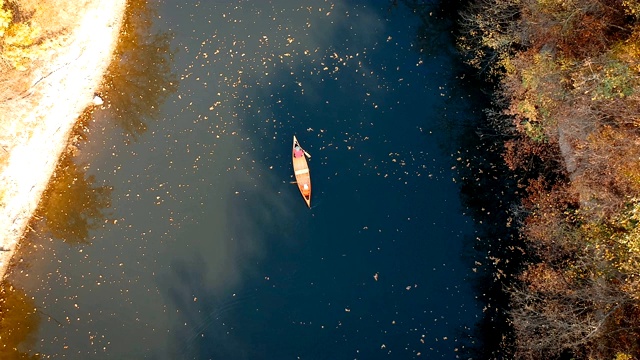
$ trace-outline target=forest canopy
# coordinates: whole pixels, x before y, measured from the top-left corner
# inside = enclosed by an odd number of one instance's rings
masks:
[[[524,174],[521,186],[526,189],[526,195],[516,211],[522,239],[527,249],[527,264],[510,287],[510,322],[515,340],[516,358],[547,359],[562,356],[590,359],[640,359],[640,232],[640,45],[640,2],[634,0],[476,0],[461,14],[462,31],[458,41],[467,62],[496,84],[493,109],[488,112],[491,122],[505,137],[503,158],[511,170]]]

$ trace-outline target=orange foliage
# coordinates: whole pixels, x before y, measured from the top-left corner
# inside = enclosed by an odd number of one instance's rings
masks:
[[[564,277],[564,275],[544,262],[539,264],[535,264],[531,266],[521,275],[520,279],[528,286],[530,291],[537,292],[555,294],[566,292],[567,290],[568,281]]]
[[[640,358],[639,332],[640,326],[640,283],[636,255],[640,253],[640,231],[635,231],[639,220],[625,211],[640,198],[640,2],[634,0],[476,0],[470,10],[480,12],[477,16],[463,15],[463,26],[470,34],[463,41],[472,66],[501,69],[495,104],[503,110],[494,118],[499,127],[509,138],[504,145],[504,160],[511,170],[524,170],[535,179],[526,184],[527,194],[521,206],[526,217],[522,222],[521,234],[534,261],[520,276],[520,285],[511,289],[512,308],[510,312],[515,333],[517,353],[526,358],[552,358],[566,351],[578,358]]]

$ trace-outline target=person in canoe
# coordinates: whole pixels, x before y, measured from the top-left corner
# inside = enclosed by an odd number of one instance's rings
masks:
[[[303,151],[299,145],[296,145],[294,149],[294,157],[297,158],[304,156],[304,155]]]

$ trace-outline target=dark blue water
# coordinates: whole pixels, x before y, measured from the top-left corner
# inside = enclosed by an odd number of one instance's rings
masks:
[[[45,357],[79,359],[386,359],[463,357],[475,341],[473,328],[482,313],[470,283],[474,265],[466,256],[465,239],[474,237],[474,223],[460,203],[455,136],[458,127],[477,115],[471,89],[460,88],[458,60],[444,19],[438,18],[437,7],[410,9],[404,2],[362,1],[283,0],[279,1],[164,1],[157,5],[152,31],[171,40],[159,56],[170,66],[170,73],[143,74],[153,80],[138,82],[165,93],[159,106],[123,85],[133,104],[112,100],[110,109],[97,110],[87,125],[86,137],[72,161],[80,178],[89,179],[91,192],[108,189],[109,204],[86,222],[87,235],[74,241],[63,231],[53,231],[45,216],[30,237],[33,249],[9,279],[31,295],[41,315],[40,327],[23,351]],[[312,209],[308,209],[292,181],[290,146],[294,134],[312,157],[309,162],[313,186]],[[140,62],[140,69],[156,69],[148,56],[131,56],[122,61]],[[415,38],[428,23],[433,41]],[[123,103],[145,114],[114,112]]]

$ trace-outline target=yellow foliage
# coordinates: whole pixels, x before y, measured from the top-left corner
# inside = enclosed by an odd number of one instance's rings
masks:
[[[640,15],[640,2],[636,0],[623,0],[623,3],[625,10],[628,14],[636,16]]]
[[[640,298],[640,285],[638,281],[640,274],[640,225],[640,201],[634,198],[628,209],[606,224],[585,223],[581,227],[585,234],[589,234],[590,242],[592,242],[597,249],[600,249],[603,260],[609,262],[613,268],[621,274],[624,281],[623,288],[631,297]]]
[[[9,9],[4,9],[4,0],[0,0],[0,38],[4,37],[5,32],[9,27],[11,23],[13,15],[11,10]]]
[[[28,62],[36,59],[43,53],[39,47],[34,45],[40,34],[40,29],[37,25],[24,23],[13,23],[7,30],[3,39],[3,51],[1,55],[3,59],[7,61],[14,67],[20,70],[25,70]]]
[[[536,108],[535,104],[534,104],[527,98],[524,99],[524,100],[518,103],[518,110],[520,114],[521,115],[530,121],[536,122],[540,120],[538,115],[538,111]]]
[[[520,81],[516,82],[517,88],[511,89],[514,94],[521,94],[512,98],[512,104],[509,114],[513,115],[526,120],[532,124],[526,125],[524,129],[529,136],[540,141],[545,133],[544,127],[553,126],[554,122],[553,110],[557,107],[557,100],[561,95],[558,93],[562,90],[558,85],[560,73],[560,66],[547,53],[540,53],[533,56],[533,61],[527,62],[520,61],[518,64]],[[507,74],[513,78],[518,74]]]
[[[13,22],[12,14],[10,10],[1,8],[5,0],[0,0],[0,59],[15,69],[23,71],[35,60],[43,59],[49,49],[53,48],[55,44],[55,39],[44,37],[42,27],[31,18],[20,22]]]
[[[19,23],[15,23],[10,26],[4,37],[3,41],[5,46],[12,46],[27,47],[33,45],[35,41],[40,34],[40,30],[38,26],[34,24],[29,24],[21,22]]]
[[[562,19],[568,19],[571,15],[576,9],[577,5],[575,0],[538,0],[537,3],[530,5],[529,11],[538,12],[545,14],[551,18]]]
[[[614,58],[626,63],[629,67],[632,70],[636,73],[640,73],[640,26],[633,29],[631,36],[623,41],[615,45],[612,50],[612,54]]]
[[[505,53],[501,53],[500,56],[498,64],[502,67],[507,75],[512,75],[516,73],[517,69],[518,68],[514,65],[512,57]]]
[[[624,353],[617,353],[615,359],[613,360],[633,360],[633,357],[631,355]]]
[[[538,0],[538,4],[541,8],[546,9],[553,10],[557,11],[561,9],[575,8],[575,2],[570,0]]]

